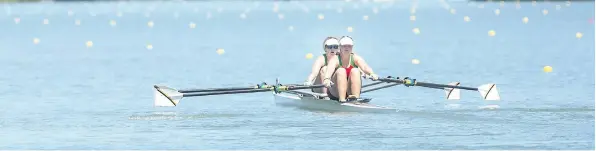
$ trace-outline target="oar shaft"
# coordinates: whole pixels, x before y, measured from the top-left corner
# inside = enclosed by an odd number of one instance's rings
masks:
[[[304,89],[319,88],[325,87],[325,85],[321,84],[319,85],[314,85],[306,86],[302,85],[290,86],[286,89],[288,90],[293,90]]]
[[[212,92],[204,93],[183,93],[183,97],[202,96],[216,95],[231,94],[250,93],[262,92],[273,91],[286,91],[293,90],[304,89],[317,88],[324,87],[324,85],[313,85],[311,86],[277,86],[269,88],[256,89],[250,90],[245,90],[225,91]]]
[[[419,86],[437,87],[450,88],[462,89],[467,90],[471,90],[476,91],[479,89],[477,88],[468,87],[462,86],[457,86],[441,84],[428,83],[422,82],[417,82],[416,85]]]
[[[477,91],[479,89],[477,88],[468,87],[462,86],[457,86],[441,84],[428,83],[424,82],[416,82],[415,85],[416,86],[428,87],[433,88],[453,88],[460,89]],[[404,83],[404,80],[398,79],[380,78],[378,79],[381,81],[389,82]]]
[[[207,93],[199,93],[193,92],[195,93],[183,93],[183,97],[201,96],[217,95],[230,94],[248,93],[260,92],[264,92],[271,91],[270,89],[255,89],[251,90],[244,90],[226,91],[211,92]]]
[[[362,91],[361,94],[369,92],[378,90],[391,87],[398,85],[400,84],[395,83],[393,84],[383,86],[370,89]]]
[[[376,85],[377,85],[385,82],[379,81],[381,82],[376,82],[361,86],[361,88],[364,88]]]
[[[183,93],[201,92],[207,92],[224,91],[228,91],[245,90],[251,90],[259,88],[256,86],[252,86],[254,87],[241,87],[223,88],[217,88],[199,89],[190,89],[178,90],[178,92]]]

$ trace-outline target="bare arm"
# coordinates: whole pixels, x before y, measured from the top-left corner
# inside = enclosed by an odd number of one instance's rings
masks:
[[[339,64],[338,57],[332,57],[332,58],[328,60],[327,67],[327,69],[323,78],[324,79],[331,79],[331,77],[333,74],[335,70],[335,69]]]
[[[356,55],[354,55],[354,59],[355,63],[361,70],[362,71],[368,75],[372,74],[374,73],[373,69],[369,66],[368,65],[360,56]]]
[[[311,72],[308,77],[307,80],[307,81],[312,83],[315,79],[319,72],[321,68],[324,64],[324,60],[323,56],[319,56],[312,66]]]

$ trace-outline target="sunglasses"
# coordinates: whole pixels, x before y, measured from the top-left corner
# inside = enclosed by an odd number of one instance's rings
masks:
[[[346,51],[352,50],[350,49],[353,48],[353,45],[343,45],[340,47],[344,48],[341,50]]]
[[[325,48],[328,49],[339,49],[339,45],[325,45]]]

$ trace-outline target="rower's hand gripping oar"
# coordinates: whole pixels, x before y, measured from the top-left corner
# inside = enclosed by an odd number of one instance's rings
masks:
[[[264,83],[262,84],[251,88],[253,89],[245,88],[226,88],[204,89],[192,89],[192,91],[184,90],[178,90],[164,86],[154,86],[155,91],[154,102],[154,106],[169,107],[176,106],[180,101],[184,97],[205,96],[212,95],[233,94],[246,93],[265,92],[272,91],[276,93],[287,91],[300,89],[304,89],[319,88],[325,86],[323,85],[300,86],[296,86],[276,85],[268,85]],[[206,92],[204,93],[196,93],[198,92]],[[201,91],[203,90],[209,90],[207,91]]]
[[[378,81],[389,82],[399,83],[404,85],[408,87],[411,86],[417,86],[430,88],[441,89],[445,90],[448,99],[452,100],[456,99],[460,99],[460,89],[467,90],[477,91],[480,93],[484,100],[501,100],[497,89],[496,84],[488,83],[490,84],[485,84],[475,88],[473,87],[459,86],[460,82],[453,82],[447,85],[443,84],[439,84],[424,82],[419,82],[414,79],[404,78],[403,80],[398,78],[392,79],[394,78],[379,78]]]

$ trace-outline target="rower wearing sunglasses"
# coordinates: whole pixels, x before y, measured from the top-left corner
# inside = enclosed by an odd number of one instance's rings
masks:
[[[321,84],[323,83],[323,78],[327,70],[326,65],[327,67],[328,61],[332,58],[336,58],[336,53],[338,53],[339,49],[339,41],[337,38],[333,37],[327,37],[324,41],[323,45],[324,51],[325,53],[320,56],[317,58],[312,66],[312,70],[307,79],[304,85]],[[325,87],[321,88],[316,88],[312,90],[312,91],[316,93],[320,93],[324,96],[328,95],[327,94],[327,89],[328,88]]]
[[[335,72],[326,72],[324,75],[323,83],[325,87],[329,88],[327,94],[330,99],[336,100],[343,102],[355,100],[360,97],[362,83],[361,80],[361,72],[369,75],[373,80],[377,80],[378,76],[373,72],[372,68],[369,67],[363,58],[358,55],[353,53],[352,50],[354,43],[352,38],[348,36],[345,36],[339,39],[340,50],[338,57],[334,57],[328,60],[327,71],[332,71],[336,68]]]

